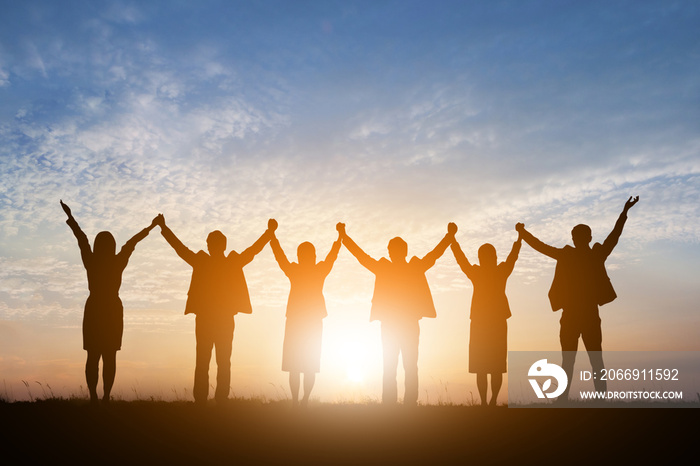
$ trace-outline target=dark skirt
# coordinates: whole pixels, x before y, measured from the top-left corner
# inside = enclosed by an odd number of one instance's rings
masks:
[[[82,332],[83,330],[83,348],[88,351],[97,351],[102,352],[121,350],[123,328],[123,308],[121,300],[117,297],[105,299],[100,299],[90,296],[85,305]]]
[[[491,319],[487,320],[472,320],[470,327],[469,356],[469,373],[503,373],[507,372],[507,321],[504,319]]]
[[[319,318],[288,318],[285,325],[285,333],[283,347],[282,370],[289,372],[316,373],[320,372],[320,365],[323,321]]]

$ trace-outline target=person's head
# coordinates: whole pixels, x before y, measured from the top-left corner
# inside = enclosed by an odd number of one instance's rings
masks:
[[[94,252],[97,256],[104,257],[114,256],[116,252],[116,242],[113,236],[110,232],[106,231],[102,231],[97,234],[95,238],[94,245]]]
[[[389,241],[388,246],[388,251],[391,261],[393,262],[397,260],[400,261],[405,261],[408,252],[408,248],[407,244],[403,239],[399,237],[395,237]]]
[[[207,245],[210,255],[219,254],[223,254],[226,248],[227,240],[225,235],[219,230],[215,230],[210,233],[207,238]]]
[[[592,234],[591,230],[589,226],[584,224],[579,224],[574,227],[571,232],[573,242],[575,247],[588,247],[588,246],[592,239]]]
[[[491,243],[486,243],[481,246],[478,251],[479,262],[480,266],[484,266],[488,267],[497,265],[497,253],[495,248]]]
[[[316,263],[316,255],[315,248],[312,243],[308,242],[303,242],[298,246],[297,250],[297,254],[298,260],[300,265],[312,265]]]

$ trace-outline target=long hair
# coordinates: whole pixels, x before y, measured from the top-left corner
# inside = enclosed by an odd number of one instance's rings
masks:
[[[484,243],[478,250],[479,262],[481,266],[487,265],[495,265],[497,262],[497,255],[495,247],[489,243]]]
[[[312,243],[308,242],[303,242],[298,246],[297,250],[297,254],[298,260],[300,264],[316,264],[316,255],[315,248]]]
[[[94,243],[94,254],[100,257],[110,257],[116,255],[116,242],[112,234],[108,231],[101,231],[96,235]]]

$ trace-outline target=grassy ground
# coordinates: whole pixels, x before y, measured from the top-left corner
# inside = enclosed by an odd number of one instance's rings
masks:
[[[84,400],[47,399],[31,402],[0,402],[0,439],[3,457],[17,458],[17,463],[82,464],[377,464],[531,464],[574,464],[607,462],[613,458],[629,461],[658,457],[669,463],[695,450],[697,411],[693,409],[542,409],[486,408],[463,406],[421,406],[408,410],[401,407],[390,409],[374,404],[313,404],[306,410],[293,409],[285,402],[265,403],[253,400],[232,400],[225,408],[211,404],[201,409],[188,402],[138,401],[117,401],[95,410]]]

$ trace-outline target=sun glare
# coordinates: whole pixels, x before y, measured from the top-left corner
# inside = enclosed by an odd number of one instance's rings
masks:
[[[329,358],[335,362],[338,375],[344,378],[344,382],[356,385],[360,385],[367,381],[372,363],[372,355],[378,342],[372,341],[371,336],[359,334],[345,335],[340,338],[325,342],[324,352]],[[374,357],[381,357],[380,352]]]
[[[365,370],[367,361],[367,350],[360,345],[357,341],[346,343],[343,349],[345,364],[346,376],[349,382],[360,383],[364,381],[365,377]]]

